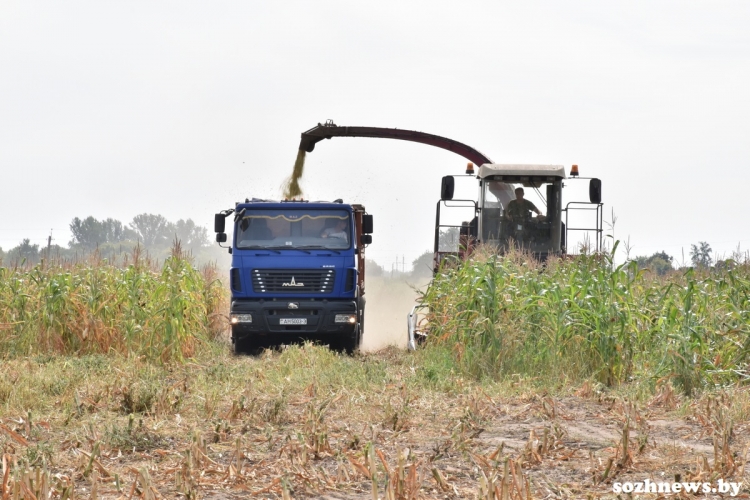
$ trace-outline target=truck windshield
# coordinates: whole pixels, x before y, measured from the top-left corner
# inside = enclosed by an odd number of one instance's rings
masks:
[[[325,249],[340,250],[350,248],[352,236],[351,223],[351,216],[346,210],[311,210],[297,209],[275,210],[254,210],[246,209],[242,218],[238,223],[236,244],[239,249],[259,248],[278,249]]]

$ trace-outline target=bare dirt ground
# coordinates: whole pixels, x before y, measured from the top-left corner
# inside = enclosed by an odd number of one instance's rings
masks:
[[[748,484],[748,391],[737,389],[689,400],[675,394],[670,385],[662,385],[655,396],[635,404],[622,394],[588,384],[555,396],[518,382],[483,384],[433,373],[429,359],[394,349],[346,358],[317,347],[305,346],[256,358],[223,356],[214,362],[194,362],[180,368],[155,369],[131,360],[113,360],[102,366],[88,360],[88,376],[77,370],[72,360],[20,360],[4,364],[2,377],[16,382],[0,410],[0,452],[3,459],[0,498],[64,498],[66,488],[81,498],[203,498],[220,500],[246,498],[315,498],[338,499],[393,498],[614,498],[613,481],[743,481]],[[622,495],[618,498],[725,498],[719,495]],[[37,386],[37,399],[16,399],[23,390]],[[31,494],[40,484],[47,484],[48,496]],[[58,382],[79,375],[80,379],[64,387]],[[738,498],[750,498],[747,485]]]

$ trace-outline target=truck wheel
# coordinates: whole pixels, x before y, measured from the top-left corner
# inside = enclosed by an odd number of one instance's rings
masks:
[[[355,332],[349,336],[345,337],[340,340],[340,349],[346,353],[346,354],[351,355],[359,349],[361,342],[362,336],[361,323],[356,328]]]
[[[365,313],[365,309],[366,299],[363,297],[359,297],[358,302],[359,316],[358,335],[358,339],[356,349],[360,349],[359,348],[364,337]]]
[[[242,338],[237,338],[233,337],[232,341],[235,355],[257,355],[261,353],[264,346],[257,338],[251,336],[247,336]]]

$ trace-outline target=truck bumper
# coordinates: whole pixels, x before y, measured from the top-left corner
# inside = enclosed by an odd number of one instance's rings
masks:
[[[337,301],[305,300],[265,300],[261,301],[241,300],[232,300],[229,317],[234,319],[232,325],[232,338],[241,339],[251,336],[265,337],[271,335],[282,338],[286,337],[291,338],[352,334],[357,326],[359,315],[356,301],[352,300]],[[354,316],[355,322],[335,322],[336,315]]]

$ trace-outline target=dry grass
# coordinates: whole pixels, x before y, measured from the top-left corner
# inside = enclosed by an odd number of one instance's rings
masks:
[[[688,399],[663,388],[650,399],[631,399],[627,392],[611,392],[590,383],[576,394],[567,389],[553,394],[519,379],[499,383],[467,381],[447,363],[451,355],[433,348],[416,353],[388,350],[349,358],[312,345],[296,346],[256,358],[230,356],[228,345],[217,344],[182,365],[162,365],[116,354],[25,358],[5,361],[0,377],[0,498],[133,498],[358,498],[362,499],[469,498],[500,499],[609,498],[612,481],[687,478],[748,480],[745,466],[750,394],[739,388]]]

